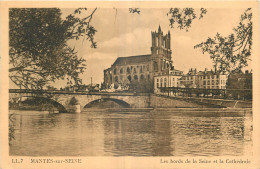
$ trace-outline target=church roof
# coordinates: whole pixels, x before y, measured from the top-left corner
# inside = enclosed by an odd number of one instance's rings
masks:
[[[124,65],[133,64],[140,63],[149,62],[151,57],[151,54],[147,55],[139,55],[135,56],[123,57],[118,57],[114,63],[112,64],[115,65]]]

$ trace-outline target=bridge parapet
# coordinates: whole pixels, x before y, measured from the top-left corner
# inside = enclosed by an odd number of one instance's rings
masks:
[[[59,103],[66,109],[68,109],[70,100],[74,97],[78,101],[81,110],[87,105],[92,102],[99,100],[102,101],[106,99],[109,99],[116,102],[124,102],[128,105],[133,108],[143,108],[150,107],[150,95],[148,94],[125,93],[100,93],[102,92],[96,93],[76,92],[58,91],[54,91],[38,90],[38,91],[22,89],[23,90],[17,89],[10,89],[9,92],[10,98],[15,97],[43,97],[51,99]]]
[[[237,102],[235,101],[215,100],[203,98],[188,98],[182,97],[181,99],[176,97],[176,98],[164,96],[160,96],[152,94],[123,93],[87,93],[77,92],[49,91],[44,91],[22,90],[17,90],[9,89],[9,95],[10,99],[14,98],[25,97],[41,97],[50,99],[58,103],[64,107],[64,109],[69,109],[70,105],[69,104],[73,97],[78,101],[81,110],[87,105],[96,101],[100,101],[101,102],[106,100],[110,100],[118,103],[122,103],[132,108],[147,108],[151,107],[158,108],[176,108],[187,107],[191,108],[206,107],[214,105],[225,107],[250,107],[252,104],[252,102],[250,103],[239,101]]]

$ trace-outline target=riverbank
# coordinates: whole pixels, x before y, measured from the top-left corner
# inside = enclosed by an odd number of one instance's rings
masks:
[[[98,109],[94,109],[90,108],[88,109],[84,109],[83,112],[161,112],[174,112],[185,113],[190,112],[199,113],[208,112],[225,113],[230,113],[235,112],[233,113],[240,112],[244,113],[242,112],[252,113],[252,108],[114,108]]]
[[[170,96],[160,95],[160,97],[169,98],[169,99],[178,100],[184,101],[191,102],[201,105],[210,106],[218,108],[252,108],[252,101],[234,100],[217,99],[211,98],[206,98],[190,97],[186,97]]]
[[[243,112],[252,113],[252,108],[106,108],[102,109],[102,108],[97,109],[95,108],[86,108],[88,109],[83,109],[82,113],[87,112],[156,112],[154,111],[162,113],[163,112],[173,112],[186,113],[191,112],[198,113],[209,112],[224,113],[239,112]],[[12,112],[16,110],[25,111],[33,111],[46,112],[50,112],[50,111],[50,110],[38,109],[39,110],[31,109],[34,107],[27,108],[27,110],[24,106],[23,109],[8,109]],[[58,110],[53,110],[55,111],[51,111],[51,112],[58,112]]]

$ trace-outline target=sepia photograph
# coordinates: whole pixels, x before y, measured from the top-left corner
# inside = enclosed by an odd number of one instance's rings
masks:
[[[195,163],[221,163],[219,159],[223,156],[233,157],[224,160],[224,163],[245,165],[251,163],[249,159],[255,155],[253,135],[255,128],[254,124],[253,97],[256,89],[255,78],[257,61],[254,57],[259,55],[254,47],[260,45],[254,35],[258,35],[258,3],[250,3],[234,7],[183,4],[179,6],[169,2],[169,5],[130,5],[123,2],[119,5],[101,6],[100,3],[88,5],[83,4],[45,7],[44,5],[23,6],[9,5],[6,9],[7,20],[0,20],[5,23],[8,32],[7,49],[8,56],[2,55],[2,61],[6,59],[6,77],[3,81],[1,90],[5,90],[8,94],[5,100],[7,106],[6,121],[8,156],[13,160],[9,163],[23,163],[23,157],[31,158],[28,163],[42,163],[43,157],[48,157],[52,159],[50,163],[58,163],[55,158],[107,157],[116,158],[166,157],[158,159],[158,163],[191,163],[181,159],[203,157]],[[59,163],[68,163],[66,158]]]

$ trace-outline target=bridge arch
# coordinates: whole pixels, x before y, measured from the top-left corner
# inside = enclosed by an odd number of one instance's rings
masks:
[[[110,98],[101,98],[99,99],[98,99],[91,101],[87,103],[83,106],[83,110],[85,108],[91,108],[94,104],[103,103],[107,101],[111,101],[116,103],[120,106],[127,108],[130,107],[130,104],[120,99]]]
[[[67,112],[66,108],[60,103],[50,98],[44,97],[38,97],[26,96],[22,96],[28,99],[25,100],[21,102],[23,103],[27,103],[32,104],[32,103],[37,106],[40,106],[41,103],[53,105],[59,112]],[[53,107],[48,107],[50,108],[46,110],[50,110],[50,111],[53,110]],[[47,109],[43,109],[45,110]]]

